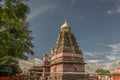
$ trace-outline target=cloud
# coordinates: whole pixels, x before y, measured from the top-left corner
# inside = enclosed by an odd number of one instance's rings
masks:
[[[19,59],[19,62],[20,68],[24,71],[28,70],[34,66],[32,65],[36,66],[40,66],[44,63],[43,62],[41,59],[37,58],[34,58],[30,60],[23,60]]]
[[[116,56],[110,55],[105,56],[110,60],[116,60],[118,58]]]
[[[107,11],[107,14],[120,14],[120,0],[113,0],[113,5],[111,9]]]
[[[99,42],[95,43],[96,45],[101,46],[107,47],[108,46],[102,43],[97,43]]]
[[[102,46],[107,47],[105,48],[106,50],[102,51],[103,52],[95,51],[86,51],[88,52],[85,51],[83,52],[85,57],[85,60],[88,62],[92,62],[94,63],[97,62],[95,63],[99,62],[103,63],[107,62],[120,60],[119,58],[120,56],[119,52],[120,54],[120,43],[117,43],[106,45],[107,44],[97,43],[97,46]],[[110,49],[106,49],[106,48],[108,48]]]
[[[116,5],[112,7],[112,9],[107,11],[107,14],[120,14],[120,5]]]
[[[85,57],[84,56],[85,60],[85,63],[87,60],[87,63],[96,63],[101,62],[99,63],[107,62],[108,61],[106,57],[108,54],[107,52],[99,52],[95,51],[97,52],[83,52]]]
[[[53,10],[58,7],[58,6],[54,4],[51,4],[47,5],[43,5],[33,11],[32,10],[32,14],[31,12],[27,19],[28,20],[34,19],[36,17],[48,12]]]
[[[108,45],[106,46],[110,48],[111,49],[107,52],[110,54],[106,55],[105,55],[108,60],[112,61],[116,60],[114,61],[119,60],[120,54],[119,55],[120,51],[120,43],[115,43],[113,44]]]
[[[120,43],[117,43],[113,44],[107,46],[111,48],[113,53],[119,53],[120,51]]]
[[[113,43],[115,44],[106,45],[110,48],[111,48],[109,52],[109,55],[106,55],[106,58],[109,60],[114,60],[112,61],[117,60],[119,60],[120,54],[119,55],[120,51],[120,43]]]
[[[98,59],[94,60],[86,60],[87,63],[97,63],[102,61],[100,60],[96,60]]]
[[[113,71],[114,69],[114,67],[118,66],[118,64],[120,61],[120,53],[119,55],[120,51],[120,43],[116,43],[110,44],[106,45],[108,44],[97,43],[97,46],[105,46],[106,48],[110,48],[108,50],[101,52],[97,51],[93,52],[84,52],[84,55],[88,58],[86,59],[85,60],[86,64],[87,62],[86,69],[89,73],[90,72],[98,68],[103,68]]]
[[[94,55],[93,54],[89,52],[85,52],[86,55],[93,57]]]

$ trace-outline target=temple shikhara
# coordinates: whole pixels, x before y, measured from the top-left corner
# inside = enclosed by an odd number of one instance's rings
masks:
[[[77,43],[74,35],[71,31],[71,27],[70,26],[67,22],[66,20],[65,23],[60,27],[60,31],[61,30],[55,45],[56,46],[52,48],[51,51],[50,57],[46,54],[44,55],[43,60],[43,65],[40,66],[42,67],[33,67],[33,69],[31,69],[31,73],[34,74],[33,77],[37,74],[34,73],[39,73],[39,78],[40,76],[41,80],[88,80],[89,75],[87,74],[85,74],[85,64],[82,51],[79,49],[79,45]]]

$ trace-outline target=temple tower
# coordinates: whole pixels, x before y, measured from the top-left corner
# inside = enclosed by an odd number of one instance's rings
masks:
[[[81,50],[80,50],[75,38],[73,32],[72,34],[70,26],[67,22],[66,20],[65,23],[61,26],[61,30],[57,40],[56,43],[55,47],[51,49],[51,55],[50,68],[50,72],[54,74],[50,74],[50,79],[53,80],[80,80],[80,79],[82,80],[81,77],[84,77],[84,74],[75,74],[78,73],[83,73],[85,72],[85,68],[84,67],[85,63],[83,58],[83,54]]]
[[[46,53],[43,57],[43,67],[42,65],[43,71],[42,76],[42,80],[48,80],[48,76],[51,75],[47,73],[50,72],[50,67],[49,63],[50,65],[49,57]]]

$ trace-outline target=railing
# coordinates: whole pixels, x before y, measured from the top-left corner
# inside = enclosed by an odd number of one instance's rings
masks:
[[[89,74],[85,72],[37,72],[37,74],[43,74],[41,73],[48,74]]]

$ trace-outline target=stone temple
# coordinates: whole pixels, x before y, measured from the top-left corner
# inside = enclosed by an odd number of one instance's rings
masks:
[[[51,49],[51,54],[49,59],[49,56],[46,54],[44,55],[43,60],[43,65],[37,70],[36,70],[38,73],[42,73],[40,74],[41,80],[88,80],[89,75],[87,74],[85,74],[85,64],[82,51],[79,49],[79,45],[77,43],[74,35],[71,31],[71,27],[70,26],[67,22],[66,20],[65,23],[60,27],[61,31],[60,32],[57,40],[56,43],[55,47]],[[35,69],[36,68],[32,69],[33,70],[35,70]]]

